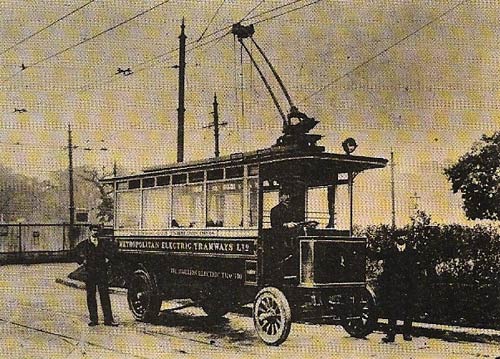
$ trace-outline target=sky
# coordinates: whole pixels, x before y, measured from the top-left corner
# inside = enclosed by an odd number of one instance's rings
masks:
[[[416,207],[429,213],[437,223],[466,222],[459,195],[453,194],[442,169],[453,163],[484,135],[500,129],[500,40],[500,2],[483,0],[442,0],[398,1],[394,0],[344,1],[323,0],[247,1],[215,0],[193,1],[138,1],[82,0],[20,1],[0,1],[0,134],[1,164],[22,173],[45,178],[51,170],[67,167],[67,125],[72,125],[75,165],[91,165],[109,172],[114,162],[133,171],[150,166],[176,162],[178,38],[183,17],[187,39],[185,160],[197,160],[213,156],[213,131],[205,126],[211,122],[213,95],[217,93],[220,119],[228,124],[221,129],[221,155],[249,151],[271,146],[281,132],[281,120],[256,70],[229,31],[233,23],[254,24],[256,41],[275,66],[298,108],[321,122],[312,132],[324,135],[320,142],[331,152],[342,152],[341,143],[347,137],[355,138],[359,146],[355,154],[388,158],[394,151],[394,164],[397,224],[406,224]],[[358,176],[355,200],[358,223],[391,223],[390,171],[388,167]],[[259,62],[285,110],[289,107],[254,46],[248,42],[249,49]],[[118,69],[131,69],[132,75],[117,74]]]

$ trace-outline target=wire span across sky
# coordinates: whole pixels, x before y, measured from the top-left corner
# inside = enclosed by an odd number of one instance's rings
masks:
[[[32,1],[27,7],[13,0],[0,3],[0,115],[0,149],[13,143],[47,144],[45,151],[61,146],[68,123],[72,124],[76,141],[84,142],[92,137],[104,137],[111,152],[130,167],[139,168],[173,161],[175,157],[178,43],[181,20],[185,20],[187,37],[186,124],[186,159],[201,159],[212,155],[213,135],[202,127],[211,121],[213,94],[217,92],[221,121],[229,123],[221,132],[221,154],[257,149],[269,146],[281,132],[281,121],[257,73],[230,34],[232,23],[255,24],[255,39],[268,55],[300,110],[321,121],[315,131],[325,136],[321,141],[331,152],[341,151],[340,144],[345,137],[355,137],[361,154],[388,157],[391,147],[395,152],[399,174],[408,180],[406,201],[417,190],[424,204],[427,195],[430,208],[445,214],[448,207],[432,203],[430,189],[450,191],[440,169],[463,154],[479,137],[500,127],[500,88],[496,80],[500,75],[500,32],[496,15],[500,10],[500,4],[478,0],[399,1],[267,0],[230,1],[214,0],[108,2],[104,1]],[[48,167],[31,151],[21,159],[40,171]],[[14,146],[17,155],[7,155],[3,165],[13,165],[20,160],[20,149]],[[147,143],[152,151],[136,149],[138,143]],[[117,69],[130,69],[131,75],[124,76]]]

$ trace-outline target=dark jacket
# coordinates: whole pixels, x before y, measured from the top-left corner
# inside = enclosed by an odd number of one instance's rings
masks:
[[[414,295],[418,273],[416,262],[415,251],[411,246],[407,244],[405,250],[400,252],[395,244],[384,254],[383,272],[380,278],[380,284],[385,287],[387,293]]]
[[[272,208],[270,213],[271,227],[274,229],[282,229],[284,224],[290,222],[294,221],[298,221],[296,217],[297,217],[295,212],[290,205],[286,206],[284,203],[280,202],[279,204]]]
[[[114,250],[113,246],[107,240],[99,239],[96,247],[89,239],[86,240],[81,242],[75,247],[76,261],[80,264],[84,264],[88,275],[106,275],[110,262],[113,258]]]

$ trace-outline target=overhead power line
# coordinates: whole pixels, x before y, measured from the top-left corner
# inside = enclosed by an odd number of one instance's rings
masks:
[[[415,35],[421,31],[435,22],[440,20],[468,1],[469,0],[463,0],[445,11],[438,16],[432,19],[421,26],[407,35],[393,43],[381,51],[370,57],[366,60],[361,63],[350,70],[339,76],[319,89],[303,99],[304,102],[317,95],[333,85],[337,82],[366,65],[405,41],[409,38]]]
[[[112,26],[111,27],[83,40],[64,49],[46,57],[32,64],[29,64],[26,68],[34,67],[40,64],[58,56],[79,46],[98,37],[116,29],[117,28],[145,14],[169,2],[171,0],[165,0],[160,3],[153,6],[145,10],[140,12],[132,17]],[[13,75],[6,80],[9,80],[18,74],[23,71],[18,71]]]
[[[53,26],[54,25],[61,21],[77,12],[94,2],[96,0],[91,0],[76,9],[75,9],[63,16],[52,22],[46,26],[31,34],[21,40],[20,40],[2,52],[1,51],[0,56],[3,55],[11,50],[17,46],[18,46],[37,35]]]
[[[290,2],[276,7],[262,12],[252,16],[244,19],[244,21],[249,21],[254,19],[272,12],[277,11],[281,9],[295,4],[307,0],[294,0]]]
[[[265,0],[261,0],[258,4],[249,11],[240,21],[241,22],[242,22],[248,19],[246,18],[252,13],[259,7],[263,4]]]
[[[199,37],[197,41],[199,41],[201,40],[208,29],[209,27],[212,23],[222,7],[226,1],[227,0],[222,0],[222,1],[216,10],[214,14],[210,20],[206,27],[203,31]]]
[[[300,10],[307,7],[315,4],[323,0],[315,0],[311,2],[292,9],[290,9],[282,13],[277,14],[267,18],[260,20],[257,21],[253,23],[254,25],[267,21],[277,18],[295,11]]]
[[[231,29],[233,25],[232,24],[216,30],[206,35],[202,34],[201,37],[186,44],[186,52],[190,52],[194,50],[214,42],[216,43],[226,36],[231,34]],[[168,59],[180,49],[177,47],[175,48],[157,55],[135,65],[134,68],[134,73],[140,73],[157,65],[153,63],[162,59]],[[306,1],[308,0],[295,0],[290,2],[262,12],[246,19],[242,19],[242,21],[247,21],[258,18],[262,16],[282,9],[300,2]],[[314,1],[268,18],[263,19],[256,22],[253,24],[271,20],[314,4],[323,0],[314,0]],[[88,91],[97,86],[91,85],[80,88],[80,91]],[[98,83],[111,83],[116,79],[116,75],[103,82],[101,81]],[[198,43],[203,40],[218,35],[220,35],[202,43]],[[254,11],[263,1],[259,5],[255,6],[248,14]],[[144,66],[148,64],[152,64],[153,65]]]

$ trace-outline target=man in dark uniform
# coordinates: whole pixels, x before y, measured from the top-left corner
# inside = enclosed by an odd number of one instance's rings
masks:
[[[93,326],[98,325],[98,317],[96,295],[96,287],[99,292],[100,300],[104,317],[104,324],[108,326],[119,326],[113,319],[108,288],[108,277],[107,272],[110,259],[112,255],[112,249],[109,243],[99,237],[98,233],[101,228],[96,225],[90,225],[90,235],[88,239],[79,243],[76,249],[78,263],[85,265],[87,275],[86,282],[86,287],[87,303],[90,319],[89,326]]]
[[[399,231],[395,233],[396,238],[394,244],[387,253],[384,259],[384,270],[381,276],[381,284],[384,290],[388,317],[387,335],[381,340],[385,343],[394,342],[396,331],[396,324],[398,318],[404,320],[403,333],[404,341],[411,341],[412,315],[416,292],[416,279],[417,275],[415,255],[414,251],[407,242],[404,233]]]
[[[291,197],[289,189],[283,189],[279,198],[279,203],[271,209],[270,215],[272,231],[272,240],[270,244],[270,248],[272,253],[273,263],[270,267],[272,271],[270,274],[273,278],[278,279],[280,275],[293,273],[296,260],[294,257],[294,249],[292,243],[292,239],[297,236],[298,218],[297,209],[291,206]]]
[[[287,229],[296,228],[297,224],[294,220],[296,216],[295,211],[291,208],[290,204],[291,200],[290,194],[286,192],[282,192],[280,196],[278,205],[272,208],[270,214],[271,223],[271,227],[276,230],[280,230]]]

